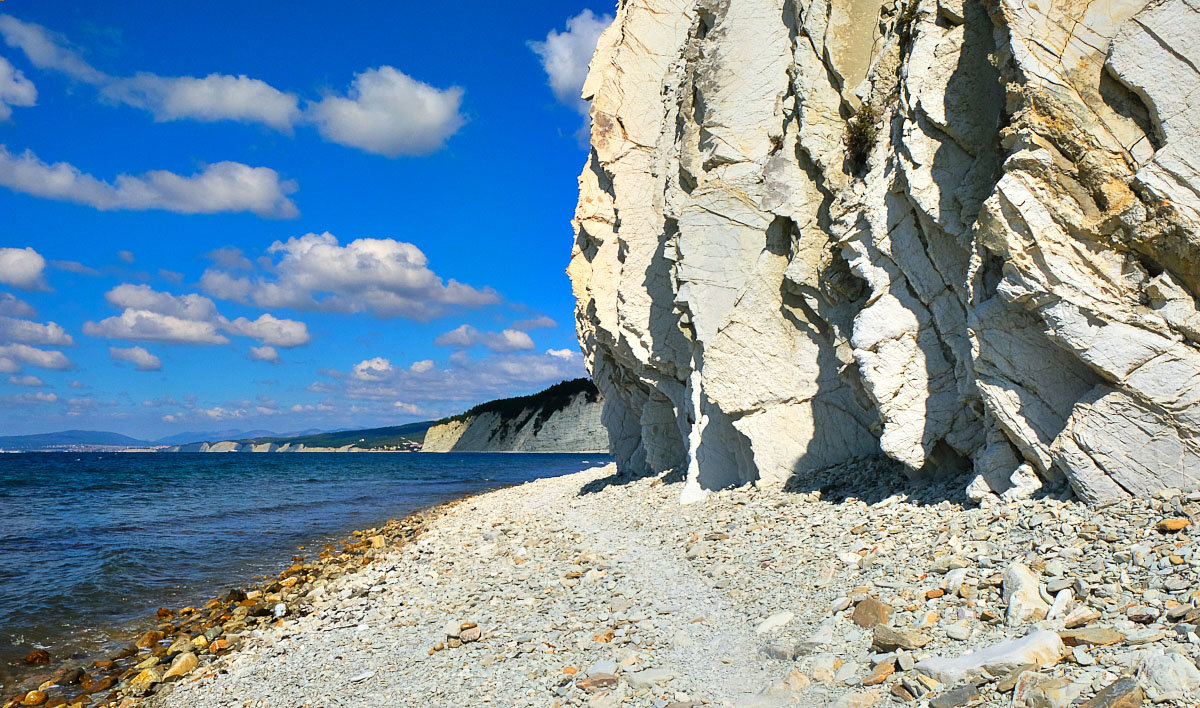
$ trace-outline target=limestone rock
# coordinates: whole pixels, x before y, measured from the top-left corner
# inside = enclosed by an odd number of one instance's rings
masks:
[[[185,652],[177,656],[163,675],[161,680],[165,681],[174,677],[181,677],[186,675],[198,666],[198,659],[196,655],[190,652]]]
[[[1180,654],[1158,654],[1144,660],[1138,674],[1139,684],[1143,687],[1150,698],[1156,702],[1171,697],[1180,697],[1200,687],[1200,671],[1190,659]]]
[[[581,379],[560,384],[532,396],[488,402],[460,416],[434,425],[427,431],[421,448],[421,452],[602,452],[608,450],[608,436],[601,421],[602,405],[595,389],[588,381]]]
[[[590,371],[604,397],[603,417],[620,470],[630,476],[685,470],[687,499],[702,499],[705,490],[748,483],[776,489],[812,470],[868,455],[886,455],[912,475],[956,474],[977,501],[1019,500],[1045,484],[1066,480],[1090,503],[1200,485],[1200,211],[1199,120],[1200,9],[1188,0],[925,2],[902,14],[894,4],[862,0],[649,1],[620,4],[613,27],[602,35],[583,91],[591,105],[592,153],[581,176],[570,274],[577,305],[577,328]],[[848,117],[876,130],[850,155]]]
[[[1051,606],[1042,599],[1040,591],[1040,582],[1027,567],[1019,563],[1014,563],[1005,572],[1002,585],[1003,599],[1006,604],[1006,623],[1011,626],[1017,625],[1045,617]]]
[[[1038,667],[1055,663],[1065,652],[1064,644],[1056,633],[1045,630],[1038,630],[1022,638],[1000,643],[960,657],[948,658],[934,657],[917,662],[916,669],[946,684],[960,683],[981,677],[984,671],[994,676],[1003,675],[1019,667],[1032,665]]]

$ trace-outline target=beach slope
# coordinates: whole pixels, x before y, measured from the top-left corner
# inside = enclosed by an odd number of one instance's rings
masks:
[[[380,555],[375,562],[311,592],[308,612],[242,638],[241,649],[196,671],[151,700],[157,706],[638,706],[929,705],[1012,705],[1012,694],[1059,697],[1063,706],[1111,686],[1157,695],[1193,691],[1195,648],[1185,631],[1193,621],[1197,558],[1187,520],[1198,508],[1196,494],[1130,501],[1100,511],[1054,496],[983,508],[969,506],[952,483],[913,485],[893,463],[868,460],[796,480],[784,494],[746,488],[715,493],[690,506],[679,506],[680,483],[657,479],[618,482],[610,466],[496,491],[443,506],[416,540]],[[992,654],[946,662],[989,647]]]

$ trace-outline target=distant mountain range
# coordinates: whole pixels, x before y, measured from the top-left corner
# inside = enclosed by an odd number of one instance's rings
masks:
[[[307,447],[335,448],[351,445],[364,449],[378,449],[404,447],[408,443],[420,444],[433,421],[425,421],[406,425],[357,430],[329,431],[314,429],[282,434],[264,430],[228,430],[204,432],[184,432],[153,441],[141,440],[113,432],[74,430],[50,433],[0,437],[0,450],[15,451],[40,451],[102,447],[141,448],[156,446],[180,446],[204,442],[232,441],[255,444],[268,443],[303,445]]]
[[[130,447],[145,447],[153,443],[116,433],[100,431],[69,430],[60,432],[39,434],[0,437],[0,449],[25,451],[97,446]]]

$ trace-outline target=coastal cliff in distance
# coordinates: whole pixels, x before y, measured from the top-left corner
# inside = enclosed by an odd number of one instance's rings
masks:
[[[1200,8],[1186,0],[1025,2],[1021,0],[648,0],[620,3],[615,22],[600,39],[583,92],[592,102],[591,156],[581,178],[571,274],[580,340],[605,403],[604,418],[620,470],[632,476],[686,469],[685,500],[734,483],[780,488],[796,473],[874,454],[902,462],[911,475],[958,474],[974,499],[1026,496],[1042,484],[1068,481],[1080,498],[1093,503],[1200,485],[1200,168],[1194,158],[1200,148]]]
[[[602,405],[596,387],[587,378],[559,383],[539,393],[528,396],[498,400],[479,405],[460,415],[435,423],[425,434],[422,452],[608,452],[608,434],[601,422]]]
[[[419,451],[426,432],[433,422],[425,421],[403,425],[378,428],[316,433],[286,437],[257,437],[232,440],[216,440],[200,441],[166,447],[161,451],[172,452],[228,453],[233,452],[262,453],[281,452],[285,453],[308,452],[410,452]]]

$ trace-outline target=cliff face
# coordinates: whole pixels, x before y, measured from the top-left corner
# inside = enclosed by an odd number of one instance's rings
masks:
[[[534,396],[489,402],[462,415],[436,424],[426,432],[422,452],[608,452],[608,436],[601,422],[602,405],[595,389],[585,379],[561,384]]]
[[[647,0],[624,3],[599,43],[583,93],[592,100],[592,154],[582,175],[570,274],[578,302],[577,327],[595,380],[605,398],[604,418],[620,468],[635,475],[685,467],[688,497],[734,482],[781,486],[794,472],[880,452],[906,465],[913,475],[956,471],[975,496],[1018,493],[1063,476],[1089,502],[1200,484],[1200,231],[1200,114],[1192,104],[1200,94],[1200,6],[1192,0],[1026,2],[1022,0]]]

